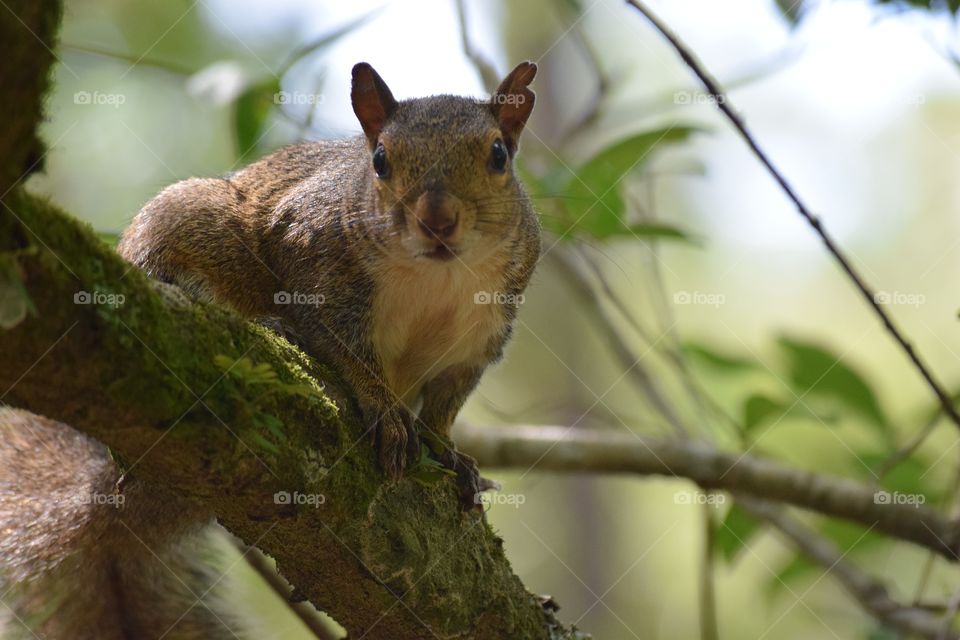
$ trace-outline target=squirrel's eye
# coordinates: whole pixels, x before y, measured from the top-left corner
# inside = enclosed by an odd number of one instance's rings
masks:
[[[491,166],[494,171],[501,172],[505,170],[508,158],[508,154],[505,146],[502,140],[498,139],[493,143],[491,154]]]
[[[373,162],[373,167],[378,177],[385,178],[389,175],[389,167],[387,161],[385,147],[379,143],[373,153],[372,164]]]

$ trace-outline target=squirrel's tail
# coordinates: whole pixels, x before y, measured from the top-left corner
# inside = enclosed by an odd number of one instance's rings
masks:
[[[113,640],[132,638],[199,639],[249,637],[240,631],[239,624],[215,601],[216,591],[207,591],[220,580],[222,572],[213,570],[219,547],[203,512],[195,506],[155,494],[152,487],[149,497],[135,481],[116,487],[120,471],[104,446],[64,424],[20,410],[0,406],[0,554],[0,595],[5,606],[0,608],[0,638],[24,638]]]

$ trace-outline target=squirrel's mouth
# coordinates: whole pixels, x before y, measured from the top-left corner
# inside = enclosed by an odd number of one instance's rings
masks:
[[[422,252],[420,255],[429,259],[440,261],[448,261],[453,259],[457,254],[456,250],[453,249],[444,244],[440,243],[431,250]]]

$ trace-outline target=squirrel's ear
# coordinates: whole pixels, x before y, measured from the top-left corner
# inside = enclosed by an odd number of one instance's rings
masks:
[[[516,151],[518,139],[533,108],[536,95],[527,87],[534,79],[537,69],[536,64],[528,61],[519,64],[502,82],[494,94],[491,101],[491,108],[510,151],[511,155]]]
[[[375,143],[387,119],[395,110],[397,103],[386,84],[369,63],[362,62],[355,65],[352,70],[352,79],[351,98],[353,109],[371,145]]]

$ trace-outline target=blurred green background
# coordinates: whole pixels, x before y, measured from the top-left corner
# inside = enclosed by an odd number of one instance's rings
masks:
[[[374,65],[398,98],[440,93],[478,95],[488,92],[475,60],[503,75],[523,58],[538,61],[537,106],[524,134],[519,162],[546,228],[545,255],[526,297],[515,340],[468,404],[463,417],[480,424],[547,424],[668,436],[682,423],[688,434],[806,468],[917,494],[953,510],[959,454],[954,428],[940,421],[912,456],[885,475],[876,471],[884,459],[922,430],[936,408],[930,392],[810,231],[663,41],[634,10],[615,0],[452,1],[166,0],[68,0],[44,136],[50,148],[44,173],[31,177],[29,186],[90,223],[111,242],[149,198],[170,182],[192,176],[224,174],[290,141],[358,134],[349,102],[349,68],[362,59]],[[713,71],[762,145],[832,232],[919,350],[952,389],[959,386],[960,244],[960,45],[951,13],[855,0],[796,4],[767,0],[650,2]],[[717,529],[715,576],[720,638],[895,638],[876,626],[838,586],[776,537],[730,514],[730,500],[702,506],[689,482],[656,478],[556,476],[532,468],[525,473],[498,473],[505,495],[523,498],[490,506],[489,518],[503,536],[515,569],[531,590],[552,595],[562,607],[560,616],[601,638],[685,639],[698,637],[698,597],[705,520]],[[848,557],[886,581],[897,598],[942,601],[957,589],[958,569],[854,527],[810,516],[808,522],[849,550]],[[284,615],[239,568],[229,588],[268,616]],[[298,638],[296,626],[270,622],[271,637]]]

